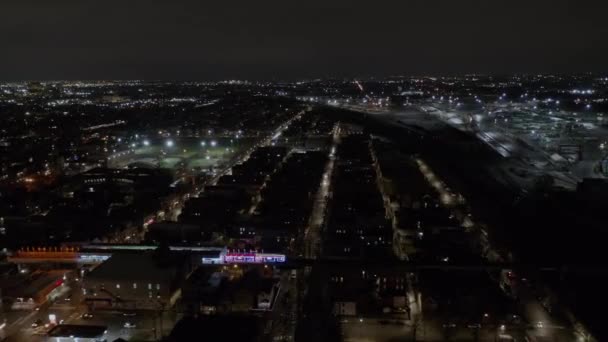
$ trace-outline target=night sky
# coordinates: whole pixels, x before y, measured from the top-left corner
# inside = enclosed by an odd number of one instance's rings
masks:
[[[1,0],[0,5],[0,80],[69,79],[142,79],[207,80],[232,78],[284,80],[301,78],[471,73],[553,72],[608,71],[608,1],[518,0],[393,0],[304,1],[288,0],[195,0],[107,0],[99,1],[77,0]]]

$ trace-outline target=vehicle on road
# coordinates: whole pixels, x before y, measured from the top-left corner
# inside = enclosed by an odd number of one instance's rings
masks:
[[[36,328],[43,325],[43,323],[42,319],[37,319],[37,320],[33,322],[31,326],[32,328]]]

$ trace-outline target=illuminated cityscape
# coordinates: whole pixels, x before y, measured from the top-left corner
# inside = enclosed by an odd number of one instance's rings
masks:
[[[608,342],[603,316],[608,265],[602,254],[608,232],[608,44],[608,2],[556,0],[485,2],[468,0],[252,2],[157,1],[30,1],[0,3],[0,342],[190,342],[194,341],[317,342],[473,341],[478,342]]]
[[[2,331],[9,340],[80,339],[174,340],[199,326],[241,323],[254,340],[328,339],[495,340],[592,338],[593,320],[580,319],[595,306],[579,293],[590,280],[600,283],[602,278],[580,271],[594,262],[594,241],[601,242],[608,159],[606,149],[608,78],[596,75],[564,76],[541,75],[501,77],[475,75],[459,77],[398,77],[381,80],[334,80],[285,83],[251,82],[28,82],[3,84],[0,105],[3,111],[1,233],[4,252],[2,291],[5,321]],[[589,250],[564,253],[572,244],[586,244]],[[543,242],[552,233],[552,244]]]

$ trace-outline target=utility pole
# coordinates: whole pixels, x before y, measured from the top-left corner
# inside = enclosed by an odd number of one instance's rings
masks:
[[[414,322],[414,324],[412,326],[412,340],[415,342],[417,339],[417,327],[418,329],[417,318]]]
[[[159,341],[162,340],[163,336],[163,320],[162,315],[164,311],[165,304],[159,301],[159,306],[157,311],[159,324],[158,329],[156,327],[156,317],[154,321],[154,325],[155,340]]]
[[[159,319],[160,327],[159,325],[160,331],[160,337],[162,340],[163,336],[163,320],[164,304],[161,304],[161,309],[159,313]]]

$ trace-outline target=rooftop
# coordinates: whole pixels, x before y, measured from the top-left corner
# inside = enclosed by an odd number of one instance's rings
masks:
[[[86,325],[82,325],[60,324],[51,329],[48,333],[48,336],[53,337],[61,337],[84,338],[92,338],[101,337],[106,332],[107,328],[106,326]]]
[[[93,270],[86,278],[100,280],[125,281],[155,281],[161,283],[171,283],[180,271],[181,259],[172,254],[162,256],[153,251],[143,253],[131,253],[125,252],[119,253],[115,253],[106,261]]]

